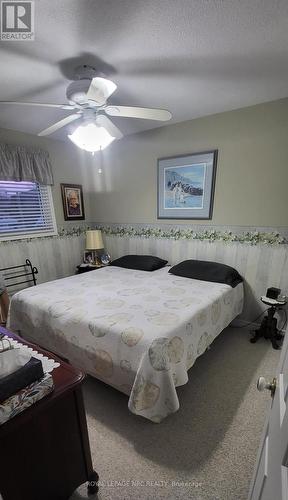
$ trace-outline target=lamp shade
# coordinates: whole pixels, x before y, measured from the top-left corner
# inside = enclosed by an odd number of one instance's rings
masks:
[[[88,230],[90,231],[86,231],[86,249],[89,250],[95,250],[104,248],[103,240],[102,237],[101,230]]]

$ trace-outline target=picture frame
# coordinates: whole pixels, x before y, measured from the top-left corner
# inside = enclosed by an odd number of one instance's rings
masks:
[[[83,197],[83,192],[82,185],[76,184],[71,184],[61,183],[61,190],[64,218],[65,221],[70,220],[84,220],[85,218],[84,206]]]
[[[103,253],[100,258],[101,262],[102,265],[105,266],[109,265],[111,262],[111,258],[110,254],[106,253]]]
[[[95,265],[96,260],[96,256],[95,251],[91,250],[85,250],[83,254],[83,263],[93,265]]]
[[[193,153],[175,157],[163,158],[158,160],[157,199],[157,219],[212,219],[214,196],[216,174],[218,150],[206,151],[208,152]]]

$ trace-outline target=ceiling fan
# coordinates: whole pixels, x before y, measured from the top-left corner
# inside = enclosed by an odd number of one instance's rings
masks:
[[[68,116],[38,133],[38,136],[48,136],[65,126],[77,120],[81,120],[81,125],[72,134],[68,136],[76,145],[91,152],[103,149],[115,139],[121,139],[123,134],[108,117],[134,118],[161,121],[167,121],[171,119],[172,115],[168,110],[129,106],[120,106],[106,103],[107,101],[117,88],[116,84],[103,76],[98,76],[95,68],[86,65],[75,68],[75,80],[67,86],[66,94],[69,104],[53,104],[30,102],[0,101],[0,104],[47,107],[74,111],[74,113]]]

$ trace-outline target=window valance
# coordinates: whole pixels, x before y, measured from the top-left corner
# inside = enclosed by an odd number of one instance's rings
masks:
[[[37,182],[43,185],[54,185],[53,179],[52,168],[50,161],[48,152],[38,149],[34,149],[23,146],[13,145],[0,143],[0,181],[28,181]]]

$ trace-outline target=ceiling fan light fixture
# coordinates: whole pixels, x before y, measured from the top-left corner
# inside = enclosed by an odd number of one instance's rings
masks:
[[[104,149],[116,139],[103,127],[99,126],[95,123],[89,123],[77,127],[75,131],[71,134],[67,136],[74,144],[80,148],[89,152],[96,152]]]

